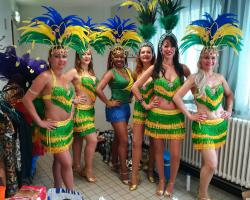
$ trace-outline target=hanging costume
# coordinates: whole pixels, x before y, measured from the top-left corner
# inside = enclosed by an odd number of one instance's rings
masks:
[[[32,43],[33,45],[37,43],[49,45],[56,49],[57,47],[66,49],[68,47],[74,49],[81,57],[88,48],[88,44],[91,39],[87,36],[89,32],[87,27],[83,26],[81,18],[75,15],[71,15],[64,18],[54,9],[55,8],[43,6],[48,12],[41,16],[36,17],[31,20],[28,25],[22,27],[18,29],[24,32],[22,32],[19,44],[28,43]],[[68,150],[73,138],[73,121],[71,115],[70,118],[63,121],[56,122],[57,127],[51,130],[47,130],[42,128],[40,130],[41,139],[43,144],[48,152],[55,153],[59,153]],[[68,113],[72,113],[72,106],[74,95],[74,88],[65,89],[64,87],[56,85],[56,78],[51,69],[52,79],[52,89],[51,94],[46,95],[41,98],[46,101],[48,100]]]
[[[200,45],[204,46],[205,51],[212,49],[217,49],[225,46],[232,47],[237,54],[241,49],[242,32],[239,28],[238,22],[236,18],[235,19],[236,15],[228,13],[226,14],[219,15],[215,21],[207,12],[205,14],[206,19],[193,21],[188,27],[186,36],[184,36],[182,40],[183,42],[180,47],[183,52],[193,45]],[[194,121],[192,125],[192,137],[193,145],[195,149],[215,149],[220,147],[225,144],[227,132],[227,128],[228,124],[227,120],[220,118],[215,119],[211,119],[198,122]],[[212,87],[207,84],[203,93],[199,92],[199,86],[195,84],[196,90],[195,95],[195,100],[200,104],[204,105],[211,111],[215,111],[221,106],[223,98],[224,90],[223,86],[221,83]]]

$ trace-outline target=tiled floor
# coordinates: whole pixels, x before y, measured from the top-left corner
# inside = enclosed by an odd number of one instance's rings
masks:
[[[98,179],[97,183],[89,183],[84,179],[78,176],[75,177],[75,189],[79,191],[83,194],[85,200],[97,200],[102,199],[99,197],[104,197],[105,200],[141,200],[148,199],[152,200],[161,199],[168,199],[163,197],[159,197],[155,195],[156,184],[149,183],[146,178],[144,172],[141,172],[142,181],[137,190],[130,192],[127,186],[121,183],[116,173],[110,170],[109,166],[102,161],[102,158],[98,152],[95,155],[94,163],[95,173]],[[38,162],[37,169],[37,173],[32,184],[37,185],[44,185],[48,188],[53,187],[53,179],[51,170],[52,162],[52,156],[47,155],[40,158]],[[185,189],[186,179],[185,175],[179,172],[176,182],[175,187],[175,194],[176,199],[183,200],[191,200],[196,199],[196,194],[198,182],[198,178],[191,177],[191,191],[187,192]],[[241,199],[213,186],[211,186],[209,191],[214,200],[239,200]]]

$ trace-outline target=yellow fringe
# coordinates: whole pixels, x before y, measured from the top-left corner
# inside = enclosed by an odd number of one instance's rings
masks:
[[[181,140],[185,138],[185,133],[181,134],[158,134],[154,132],[148,131],[150,130],[145,130],[145,135],[147,135],[154,138],[159,139],[174,139]]]
[[[170,110],[166,110],[159,108],[155,108],[151,109],[151,111],[158,114],[169,115],[175,115],[180,113],[182,112],[178,109]]]
[[[169,97],[173,97],[177,90],[173,91],[169,91],[164,88],[164,87],[157,85],[154,87],[154,90],[158,91],[160,93],[165,95]]]
[[[93,104],[89,105],[83,104],[76,104],[76,108],[82,110],[88,110],[93,108],[95,106]]]
[[[60,121],[56,122],[56,126],[59,127],[64,126],[72,119],[70,118],[67,119],[63,121]]]
[[[74,132],[83,132],[84,131],[95,127],[94,124],[89,124],[87,125],[80,126],[78,127],[74,127]]]
[[[222,101],[223,97],[224,94],[222,94],[224,93],[220,94],[220,96],[217,96],[219,97],[215,100],[210,99],[212,98],[208,98],[210,97],[206,95],[205,97],[201,98],[203,101],[207,102],[213,106],[215,107],[217,105]]]
[[[64,140],[66,140],[73,134],[73,130],[68,134],[69,135],[64,137],[60,136],[56,138],[53,138],[45,136],[41,134],[40,138],[44,141],[47,140],[48,144],[48,145],[52,143]],[[53,148],[52,146],[51,148]]]
[[[75,123],[81,123],[87,121],[94,121],[94,117],[85,117],[81,118],[75,117],[74,120]]]
[[[66,145],[62,147],[45,147],[45,148],[47,152],[55,154],[56,153],[60,153],[64,152],[68,150],[73,141],[73,136],[72,139],[69,143],[69,144]]]
[[[138,119],[133,118],[133,124],[140,125],[145,125],[145,121],[144,120]]]
[[[72,105],[73,98],[72,98],[68,100],[66,98],[62,96],[54,96],[53,99],[58,101],[68,106],[71,105]]]
[[[225,141],[223,141],[218,143],[212,144],[193,144],[193,148],[197,150],[208,149],[214,149],[219,148],[225,144]]]
[[[218,119],[214,119],[201,121],[199,123],[203,125],[215,125],[219,124],[225,120],[221,118],[216,118]]]
[[[140,117],[146,118],[145,117],[148,115],[145,113],[143,113],[139,111],[135,110],[134,111],[133,115]]]
[[[163,124],[159,124],[159,122],[151,122],[147,120],[147,121],[146,123],[148,127],[153,128],[168,129],[175,129],[184,128],[185,124],[184,126],[184,122],[181,122],[177,124],[165,124],[167,125]]]
[[[210,136],[206,134],[201,134],[203,133],[199,134],[192,133],[192,138],[204,138],[215,139],[219,139],[227,135],[227,131],[224,131],[226,132],[219,134],[221,135],[214,136]]]

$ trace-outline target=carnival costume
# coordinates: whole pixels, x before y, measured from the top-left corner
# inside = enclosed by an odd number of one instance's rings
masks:
[[[171,110],[166,110],[158,108],[154,108],[148,111],[148,115],[145,126],[145,134],[150,136],[154,138],[165,139],[184,139],[185,135],[184,120],[184,116],[179,109]],[[161,50],[164,40],[169,36],[177,40],[175,36],[172,32],[172,29],[177,25],[178,19],[178,15],[176,14],[181,8],[179,0],[174,3],[171,1],[161,0],[157,3],[159,3],[160,9],[162,14],[160,18],[160,22],[165,31],[167,32],[163,34],[160,39],[158,48]],[[161,76],[154,80],[153,81],[154,95],[161,97],[168,101],[173,101],[172,99],[174,95],[181,86],[183,82],[180,77],[176,77],[176,78],[173,82],[169,82],[164,76]]]
[[[104,32],[103,36],[106,36],[106,42],[107,40],[106,46],[112,46],[111,53],[112,60],[115,54],[120,54],[118,53],[124,52],[125,56],[123,57],[128,57],[128,53],[125,49],[125,47],[131,48],[135,53],[138,48],[141,40],[136,31],[136,27],[134,23],[127,24],[130,19],[126,19],[122,20],[117,16],[113,18],[109,18],[107,22],[102,23]],[[112,74],[114,75],[114,79],[109,82],[109,85],[111,89],[111,100],[116,100],[121,101],[121,106],[112,107],[110,108],[106,107],[106,117],[107,121],[111,122],[128,121],[130,116],[130,109],[129,104],[131,100],[131,89],[134,82],[130,70],[126,67],[124,67],[124,73],[125,71],[130,79],[127,80],[117,72],[115,68],[111,69]]]
[[[48,12],[42,16],[36,17],[29,21],[27,26],[24,26],[18,29],[23,31],[19,42],[20,44],[27,43],[32,43],[32,47],[37,43],[41,44],[50,45],[52,49],[62,48],[66,49],[69,47],[75,50],[79,55],[83,55],[88,48],[89,42],[90,40],[88,36],[90,30],[82,25],[82,19],[75,15],[71,15],[64,18],[54,8],[50,7],[43,6]],[[48,152],[55,153],[59,153],[68,150],[73,138],[73,121],[71,115],[70,118],[66,120],[56,122],[57,127],[53,130],[49,130],[41,128],[39,132],[41,135],[42,142]],[[74,94],[73,88],[67,89],[61,86],[56,86],[56,78],[52,70],[50,70],[52,77],[52,87],[51,94],[45,95],[41,99],[51,101],[55,105],[61,108],[68,113],[72,113],[72,106]]]
[[[205,14],[206,19],[193,21],[187,28],[187,32],[186,36],[182,40],[183,42],[180,47],[183,52],[193,45],[200,45],[204,46],[205,50],[214,49],[218,49],[225,46],[232,47],[236,53],[241,50],[241,46],[242,34],[239,28],[238,22],[235,15],[230,13],[219,15],[215,21],[207,12]],[[192,137],[193,145],[195,149],[213,149],[218,148],[225,144],[227,132],[227,127],[228,123],[226,119],[218,118],[214,119],[205,120],[201,122],[193,122],[192,127]],[[201,104],[206,106],[210,111],[215,111],[221,106],[224,94],[224,89],[221,83],[213,87],[206,85],[203,94],[199,89],[198,85],[196,85],[196,90],[194,95],[197,102]]]
[[[96,129],[94,123],[94,119],[95,111],[94,106],[93,104],[91,105],[77,104],[75,109],[74,118],[74,136],[83,136],[96,132]],[[97,83],[98,83],[97,79],[93,80],[93,78],[85,76],[81,76],[81,82],[79,88],[81,90],[86,94],[87,94],[93,103],[94,103],[96,99],[96,91]]]
[[[140,45],[140,49],[145,46],[150,47],[152,51],[152,55],[154,55],[154,49],[153,45],[149,40],[154,36],[156,32],[156,28],[154,24],[156,20],[157,6],[157,1],[159,0],[153,0],[149,1],[127,1],[123,2],[120,6],[125,6],[134,7],[138,13],[138,20],[140,24],[138,27],[139,33],[139,34],[143,39],[144,40]],[[147,112],[140,102],[136,101],[135,102],[134,106],[133,119],[133,123],[136,124],[145,124],[145,121],[147,116]],[[149,103],[153,93],[153,85],[151,81],[144,86],[139,89],[143,99],[144,99],[146,103]]]

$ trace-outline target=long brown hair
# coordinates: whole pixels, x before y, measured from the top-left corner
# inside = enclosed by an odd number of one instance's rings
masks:
[[[79,54],[77,53],[76,52],[75,61],[75,67],[78,73],[80,73],[84,70],[81,68],[81,58]],[[91,60],[89,64],[88,65],[88,72],[93,76],[95,76],[95,73],[93,67],[93,61],[92,52],[91,55]]]
[[[151,49],[152,57],[150,64],[152,65],[154,64],[156,59],[154,51],[154,49],[152,49],[152,47],[148,45],[145,45],[140,48],[138,53],[136,57],[136,66],[135,71],[134,73],[136,77],[142,73],[143,69],[143,64],[140,58],[141,49],[144,47],[149,47]]]

